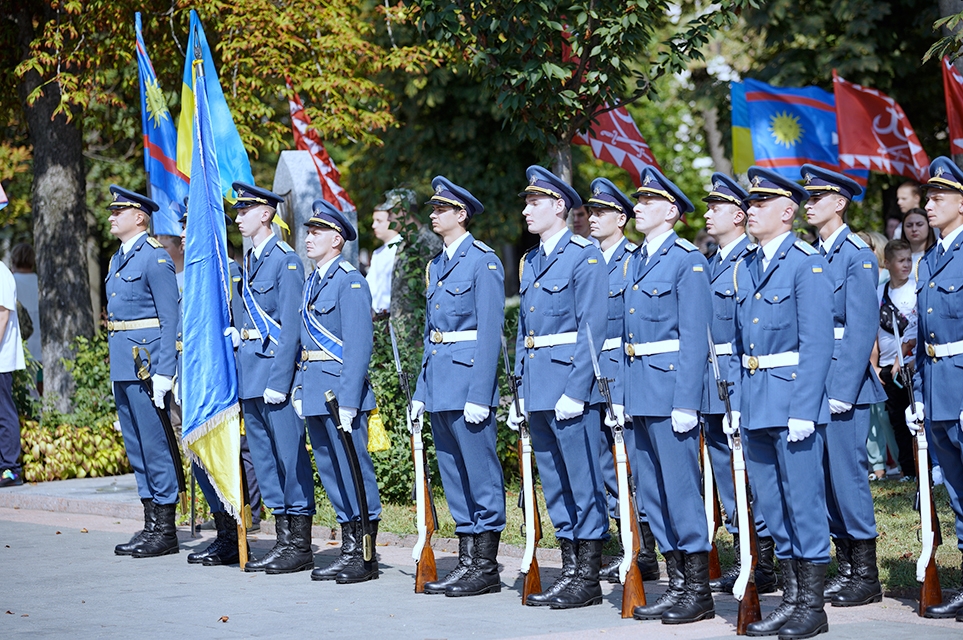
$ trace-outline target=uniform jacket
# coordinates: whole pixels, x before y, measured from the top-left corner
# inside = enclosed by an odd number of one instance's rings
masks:
[[[717,256],[708,260],[708,268],[712,298],[712,333],[715,345],[735,342],[735,323],[736,301],[733,274],[734,267],[745,255],[750,243],[749,237],[744,237],[736,245],[724,260],[720,261]],[[739,387],[741,372],[741,367],[733,345],[733,356],[718,355],[718,359],[721,378],[733,384],[729,387],[730,405],[733,410],[739,411]],[[721,415],[725,413],[725,404],[719,397],[714,373],[711,363],[707,363],[702,408],[702,413],[710,415]]]
[[[781,244],[766,271],[762,271],[762,248],[751,249],[734,269],[734,283],[737,299],[735,351],[740,355],[755,356],[792,352],[799,353],[799,365],[756,370],[754,374],[743,366],[740,391],[741,423],[747,429],[783,427],[793,418],[824,424],[830,420],[825,382],[831,365],[834,347],[832,301],[832,285],[827,262],[809,245],[790,234]]]
[[[919,320],[915,382],[915,399],[924,403],[927,417],[935,421],[957,421],[963,408],[963,354],[949,357],[934,358],[927,353],[927,344],[941,345],[963,340],[963,233],[956,238],[942,257],[938,256],[939,242],[919,260],[917,267],[917,305]]]
[[[423,362],[413,399],[424,402],[428,411],[462,411],[467,402],[485,406],[496,406],[498,402],[497,376],[501,350],[501,338],[504,321],[504,271],[502,263],[491,248],[476,240],[469,234],[458,247],[453,256],[442,269],[446,255],[444,250],[427,264],[426,271],[427,304]],[[431,336],[436,332],[470,331],[477,330],[477,340],[448,343],[432,343]]]
[[[368,411],[375,407],[375,399],[367,373],[373,349],[373,327],[371,315],[371,296],[369,287],[363,276],[348,261],[334,261],[323,275],[316,270],[304,284],[302,305],[307,305],[307,311],[328,331],[341,341],[343,346],[342,363],[332,360],[301,362],[298,368],[293,397],[302,399],[302,415],[307,416],[329,415],[323,394],[330,389],[334,392],[341,407],[358,409]],[[299,316],[301,345],[304,349],[315,350],[319,348],[309,334],[303,318]]]
[[[679,351],[632,357],[623,354],[625,365],[625,412],[634,416],[668,417],[674,409],[700,410],[702,404],[703,384],[708,353],[707,327],[711,320],[712,305],[706,259],[693,244],[679,238],[673,231],[646,263],[641,250],[634,252],[623,262],[625,308],[623,342],[636,344],[679,339]]]
[[[624,260],[633,252],[638,251],[638,246],[623,238],[619,243],[608,264],[608,320],[605,339],[617,338],[621,340],[623,331],[624,302],[623,293],[625,282],[622,273]],[[614,402],[620,402],[624,396],[623,387],[623,348],[620,346],[615,349],[604,351],[600,354],[600,369],[603,376],[609,379],[610,391]],[[602,344],[597,344],[598,348],[602,348]]]
[[[847,228],[839,233],[826,255],[833,288],[833,316],[835,328],[845,328],[843,337],[835,342],[832,364],[827,382],[828,397],[855,405],[865,405],[886,401],[886,395],[870,361],[872,351],[879,325],[879,304],[876,292],[878,281],[878,261],[872,249],[854,233]]]
[[[106,288],[108,320],[112,322],[141,320],[155,318],[159,320],[159,327],[122,331],[108,331],[111,382],[137,381],[132,351],[134,344],[150,352],[150,373],[173,377],[176,367],[175,345],[178,320],[178,291],[173,262],[159,242],[145,234],[139,238],[125,256],[120,250],[111,258],[105,282]],[[145,365],[148,359],[142,354]]]
[[[594,404],[601,402],[588,349],[587,331],[590,325],[596,349],[600,350],[604,341],[607,324],[607,273],[601,252],[587,240],[566,231],[551,254],[543,259],[539,255],[541,249],[536,247],[526,253],[520,264],[520,306],[516,353],[516,374],[524,377],[520,392],[525,401],[525,411],[552,411],[563,394],[573,399]],[[526,338],[577,331],[577,343],[532,349],[526,348]],[[535,268],[536,261],[544,261],[540,269]]]
[[[253,249],[247,252],[241,280],[236,283],[232,295],[233,324],[243,335],[237,353],[239,398],[244,399],[261,398],[266,388],[286,394],[290,393],[299,346],[299,308],[304,276],[303,264],[292,248],[272,235],[268,240],[259,258],[255,259]],[[271,325],[271,335],[276,341],[270,340],[265,344],[261,339],[243,340],[244,331],[257,329],[243,303],[243,287],[245,277],[250,284],[252,294],[259,307],[282,328]]]

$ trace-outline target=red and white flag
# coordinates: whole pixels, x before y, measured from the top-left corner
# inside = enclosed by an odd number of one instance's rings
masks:
[[[596,116],[597,123],[592,124],[587,134],[577,134],[573,139],[573,144],[590,146],[596,158],[627,170],[636,186],[640,186],[640,173],[643,165],[655,166],[661,170],[650,148],[642,136],[632,117],[624,107],[619,107]]]
[[[310,120],[304,110],[300,97],[294,91],[289,78],[286,85],[293,95],[289,100],[289,105],[292,121],[293,133],[296,149],[310,151],[318,172],[324,199],[340,211],[344,212],[356,209],[355,205],[340,184],[340,174],[326,150],[318,133],[311,125]]]
[[[952,155],[963,154],[963,76],[950,61],[948,57],[943,57],[943,80]]]
[[[843,169],[864,169],[907,177],[922,181],[927,180],[929,160],[905,113],[897,102],[879,91],[851,83],[838,76],[834,69],[833,74],[837,124],[839,143],[838,148],[840,164]]]

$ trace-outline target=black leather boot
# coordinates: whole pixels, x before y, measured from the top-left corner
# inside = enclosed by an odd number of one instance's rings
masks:
[[[208,549],[208,556],[203,559],[204,566],[215,566],[235,564],[239,562],[238,535],[237,522],[226,512],[213,513],[218,532],[218,535],[214,543]]]
[[[852,578],[853,574],[852,561],[852,541],[847,539],[835,539],[836,555],[838,566],[837,575],[831,579],[827,581],[824,593],[824,598],[830,598],[844,588]]]
[[[733,565],[717,579],[711,580],[709,584],[712,592],[717,592],[732,593],[734,585],[738,577],[741,568],[740,553],[740,538],[738,532],[733,535],[733,543],[735,555],[735,561]]]
[[[458,562],[457,566],[442,579],[426,583],[424,589],[424,594],[445,594],[448,586],[461,579],[468,571],[472,564],[475,536],[471,534],[458,534],[459,542]]]
[[[882,588],[879,580],[876,549],[876,538],[865,540],[856,540],[851,542],[852,573],[853,577],[846,586],[832,596],[831,606],[844,607],[859,606],[882,601]]]
[[[601,604],[602,598],[602,592],[599,577],[603,540],[578,540],[576,554],[576,574],[568,583],[549,603],[552,609],[569,609]]]
[[[126,556],[131,555],[135,547],[141,542],[153,526],[153,503],[152,499],[146,498],[141,498],[144,511],[144,528],[136,533],[127,543],[123,543],[116,545],[114,551],[116,555]]]
[[[245,565],[244,572],[256,572],[265,571],[268,564],[274,561],[285,547],[288,545],[290,536],[289,517],[283,514],[275,514],[276,544],[260,559],[250,559]]]
[[[322,568],[313,568],[311,575],[311,580],[318,581],[335,580],[338,574],[349,564],[355,548],[359,543],[354,527],[350,526],[352,523],[341,523],[341,536],[342,542],[339,556],[336,560],[326,567]]]
[[[547,589],[538,594],[532,594],[527,597],[526,604],[530,606],[548,606],[553,598],[564,589],[567,584],[575,577],[577,564],[576,545],[574,541],[566,539],[559,539],[562,563],[562,569],[561,574],[557,580]]]
[[[265,565],[264,569],[266,573],[271,575],[291,573],[313,569],[314,561],[311,544],[312,515],[287,515],[289,533],[288,538],[288,543],[281,549],[273,560]]]
[[[474,540],[471,565],[463,577],[448,585],[444,594],[449,597],[473,596],[500,592],[501,588],[500,576],[498,571],[497,556],[500,538],[500,532],[492,532],[488,531],[475,535]]]
[[[795,608],[798,597],[798,583],[796,573],[796,561],[789,559],[779,561],[782,570],[783,596],[782,602],[763,620],[748,624],[746,635],[754,637],[776,635],[784,624],[788,621]]]
[[[685,584],[683,596],[677,601],[675,605],[662,614],[662,624],[684,624],[714,618],[714,604],[709,585],[709,563],[708,552],[683,554]]]
[[[619,583],[619,567],[624,557],[625,551],[622,547],[621,540],[621,521],[616,521],[618,533],[617,539],[619,544],[619,553],[607,564],[602,567],[600,571],[600,580],[604,580],[610,583]]]
[[[798,592],[797,604],[788,620],[779,630],[778,635],[780,640],[800,640],[813,637],[827,632],[829,628],[827,616],[824,610],[824,600],[825,576],[828,564],[816,564],[804,561],[796,561]]]
[[[356,546],[347,566],[336,575],[336,583],[341,584],[349,584],[378,579],[380,573],[376,549],[376,543],[379,521],[371,521],[371,549],[372,553],[370,561],[364,561],[363,529],[361,521],[349,523],[354,529],[354,534],[357,541]]]
[[[633,610],[633,617],[638,620],[654,620],[661,619],[664,612],[670,609],[681,599],[685,592],[685,577],[683,567],[683,554],[678,551],[663,552],[665,559],[668,578],[668,588],[655,603],[637,607]]]
[[[133,550],[131,554],[134,558],[145,558],[162,556],[179,552],[175,520],[176,504],[161,505],[155,503],[152,508],[153,512],[153,525],[151,531],[145,534],[144,538]]]
[[[661,572],[658,561],[655,548],[655,539],[648,522],[643,522],[639,521],[640,539],[640,550],[636,559],[640,572],[643,581],[658,581],[661,577]]]
[[[754,575],[754,580],[758,594],[765,594],[774,592],[778,587],[778,580],[775,572],[774,563],[774,549],[775,545],[773,537],[759,537],[757,540],[757,552],[756,565]]]

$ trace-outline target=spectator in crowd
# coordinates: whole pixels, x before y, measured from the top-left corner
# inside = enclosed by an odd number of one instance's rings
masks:
[[[397,228],[397,220],[393,218],[390,212],[379,205],[372,214],[372,230],[376,238],[383,243],[371,254],[370,264],[366,277],[372,295],[372,311],[377,314],[388,311],[391,299],[392,272],[394,267],[395,257],[402,238]]]
[[[31,245],[24,243],[14,245],[10,254],[13,276],[16,284],[17,298],[32,321],[33,332],[27,339],[27,347],[32,359],[42,363],[40,322],[39,313],[39,295],[38,280],[35,270],[35,254]]]
[[[907,214],[910,210],[921,208],[922,196],[919,183],[913,180],[909,180],[901,184],[897,189],[897,205],[903,215]]]
[[[867,243],[874,252],[881,267],[879,270],[879,279],[878,284],[882,284],[886,282],[890,279],[890,275],[884,266],[885,260],[885,247],[888,241],[887,237],[880,233],[873,231],[861,231],[856,234]]]
[[[935,233],[929,225],[926,212],[918,207],[906,212],[903,220],[901,237],[907,240],[911,246],[912,263],[914,267],[927,250],[936,243]],[[916,270],[912,269],[912,280],[915,284]]]
[[[159,241],[170,256],[174,265],[176,279],[179,292],[182,292],[184,287],[184,251],[182,247],[181,237],[178,235],[157,235],[156,238]]]
[[[576,235],[580,236],[590,241],[596,246],[600,246],[598,239],[591,235],[590,218],[589,214],[584,206],[571,209],[571,222],[572,232]]]
[[[705,229],[700,229],[695,238],[694,243],[702,254],[708,258],[715,255],[719,248],[715,240]]]
[[[902,214],[891,214],[885,217],[885,235],[887,239],[892,239],[901,237]]]
[[[12,395],[13,371],[25,369],[25,361],[20,332],[17,310],[17,294],[16,281],[7,266],[0,261],[0,487],[17,486],[24,484],[18,462],[21,451],[20,425],[17,408]]]

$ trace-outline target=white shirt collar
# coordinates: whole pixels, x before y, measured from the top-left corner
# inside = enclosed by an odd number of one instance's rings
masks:
[[[391,246],[396,245],[402,241],[402,235],[399,233],[389,240],[385,242],[383,246]]]
[[[963,225],[958,227],[947,236],[942,238],[940,241],[944,251],[948,251],[950,247],[962,231],[963,233]]]
[[[140,238],[148,232],[142,231],[122,244],[123,254],[126,255],[133,247]]]
[[[656,254],[659,250],[666,240],[674,231],[671,227],[669,230],[651,238],[647,237],[646,238],[642,246],[647,252],[647,254],[650,258]]]
[[[265,247],[270,239],[276,235],[272,231],[258,246],[254,247],[253,251],[255,259],[259,259]]]
[[[770,262],[787,237],[791,234],[791,231],[786,231],[761,247],[763,254],[763,264],[764,268],[767,268]]]
[[[602,251],[603,256],[606,262],[609,263],[617,250],[627,241],[624,236],[620,240],[607,249]]]
[[[319,279],[324,277],[327,272],[332,264],[336,261],[341,260],[341,255],[339,254],[333,258],[318,266],[316,270],[318,274]]]
[[[561,239],[568,230],[567,226],[561,229],[547,240],[541,242],[541,246],[546,256],[550,255],[555,249]]]
[[[746,238],[746,234],[742,233],[737,239],[724,246],[719,248],[720,261],[727,259],[732,252],[741,241]]]
[[[445,251],[449,260],[451,260],[462,242],[469,236],[469,232],[466,232],[454,241],[453,241],[451,245],[445,247]]]
[[[830,237],[825,240],[820,240],[820,247],[824,248],[827,254],[830,251],[839,235],[845,230],[848,230],[848,225],[842,224],[836,231],[832,233]]]

